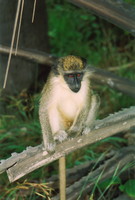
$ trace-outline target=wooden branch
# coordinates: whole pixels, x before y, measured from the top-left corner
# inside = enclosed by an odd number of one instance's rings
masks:
[[[42,150],[42,146],[41,145],[37,147],[30,147],[25,151],[19,154],[13,154],[12,157],[6,160],[1,162],[0,167],[0,172],[4,172],[6,169],[10,182],[12,182],[35,170],[40,167],[52,162],[53,161],[58,159],[63,156],[68,154],[89,144],[91,144],[113,135],[120,132],[128,130],[132,127],[135,126],[135,107],[131,107],[131,108],[123,110],[100,121],[96,121],[95,128],[90,134],[77,137],[57,145],[56,150],[54,154],[49,154],[45,151]]]
[[[25,59],[30,60],[34,62],[40,63],[41,64],[45,64],[50,66],[53,65],[56,58],[57,57],[52,56],[54,55],[48,54],[46,53],[41,51],[28,49],[19,49],[18,48],[17,53],[16,55],[16,50],[14,49],[13,48],[12,55],[21,57]],[[7,54],[9,54],[10,50],[10,47],[2,45],[0,45],[0,53]]]
[[[135,8],[127,3],[126,3],[121,0],[83,0],[67,0],[70,2],[75,5],[80,6],[78,7],[84,8],[98,16],[99,16],[110,22],[115,25],[123,29],[129,31],[134,37],[135,35]]]
[[[107,85],[112,88],[118,90],[123,93],[133,98],[135,98],[135,82],[124,78],[122,78],[112,73],[102,69],[94,67],[92,67],[89,64],[90,69],[93,71],[91,78],[92,80],[97,82],[99,84],[103,84]],[[36,62],[40,64],[45,64],[50,66],[54,64],[56,59],[57,58],[53,56],[45,53],[41,51],[25,50],[18,49],[17,56],[24,57],[22,58],[27,59]],[[10,48],[6,46],[0,45],[0,53],[8,54],[9,52]],[[15,51],[13,48],[13,55],[15,55]]]
[[[98,68],[94,67],[91,67],[91,68],[94,72],[91,77],[93,81],[97,82],[98,84],[102,84],[107,85],[112,88],[117,90],[133,98],[135,98],[135,82],[133,81],[131,81],[125,78],[120,77],[110,72],[103,69]]]
[[[129,62],[131,63],[126,63],[121,66],[118,66],[108,67],[109,71],[114,72],[112,71],[116,71],[119,70],[122,66],[122,69],[130,68],[134,68],[135,64],[135,62]]]
[[[97,162],[93,168],[94,169],[89,169],[89,172],[84,176],[80,178],[81,179],[77,181],[73,184],[66,188],[66,194],[67,200],[74,200],[78,199],[79,195],[81,194],[81,200],[86,194],[90,193],[97,182],[97,180],[99,185],[102,181],[103,181],[114,176],[118,176],[128,168],[128,169],[135,165],[135,161],[134,163],[135,151],[135,146],[130,146],[121,149],[118,151],[114,151],[108,156],[104,157],[104,161],[102,164],[99,164],[97,160]],[[59,200],[59,193],[58,195],[52,198],[52,200]],[[85,186],[82,191],[82,186],[84,185],[86,185]],[[107,158],[107,160],[105,160],[105,158]]]

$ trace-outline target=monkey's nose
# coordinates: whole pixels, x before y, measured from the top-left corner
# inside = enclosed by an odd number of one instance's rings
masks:
[[[76,93],[80,90],[80,87],[74,87],[76,88],[72,88],[72,91]]]
[[[75,77],[74,82],[74,84],[73,91],[77,93],[80,89],[81,85],[81,84]]]

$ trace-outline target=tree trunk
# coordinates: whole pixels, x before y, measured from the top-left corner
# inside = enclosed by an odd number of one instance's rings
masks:
[[[25,0],[24,4],[24,8],[21,27],[19,43],[19,48],[24,48],[35,49],[44,51],[48,51],[49,47],[48,43],[47,28],[47,16],[46,9],[45,0],[37,1],[35,15],[34,23],[32,23],[32,15],[34,0]],[[15,95],[19,93],[23,89],[27,89],[34,85],[37,78],[38,72],[39,74],[38,68],[38,64],[24,60],[23,58],[17,57],[12,57],[11,62],[10,68],[8,76],[6,88],[2,91],[2,95]],[[16,12],[18,0],[0,0],[0,44],[6,45],[10,45],[11,41]],[[8,57],[7,55],[0,54],[0,92],[1,92],[3,85],[6,68]],[[44,69],[41,66],[40,70]],[[0,109],[2,111],[3,105]]]

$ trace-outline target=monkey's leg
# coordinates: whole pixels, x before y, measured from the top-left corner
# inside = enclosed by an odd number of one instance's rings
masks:
[[[80,133],[81,133],[83,129],[83,125],[85,121],[86,117],[86,114],[85,109],[81,109],[83,110],[78,110],[78,112],[74,120],[73,124],[68,131],[68,136],[70,137],[74,137],[80,135]]]
[[[98,95],[92,95],[92,98],[89,112],[85,123],[84,124],[84,129],[82,134],[87,134],[93,129],[95,120],[96,119],[96,115],[100,104],[100,99]]]
[[[77,114],[73,124],[69,130],[68,132],[71,137],[77,136],[81,134],[81,133],[83,134],[87,134],[93,129],[94,123],[96,116],[100,103],[100,99],[98,95],[92,95],[91,98],[91,102],[89,106],[88,107],[84,107],[81,111],[78,111],[78,114]]]
[[[66,160],[65,155],[63,158],[62,156],[59,160],[59,178],[60,192],[60,200],[66,200]]]

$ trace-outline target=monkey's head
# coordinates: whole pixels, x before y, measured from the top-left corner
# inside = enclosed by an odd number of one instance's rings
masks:
[[[80,90],[81,86],[81,82],[86,69],[86,60],[83,58],[77,56],[69,55],[58,59],[57,65],[56,68],[58,75],[62,75],[64,78],[64,79],[68,85],[71,90],[76,93],[77,92]]]

